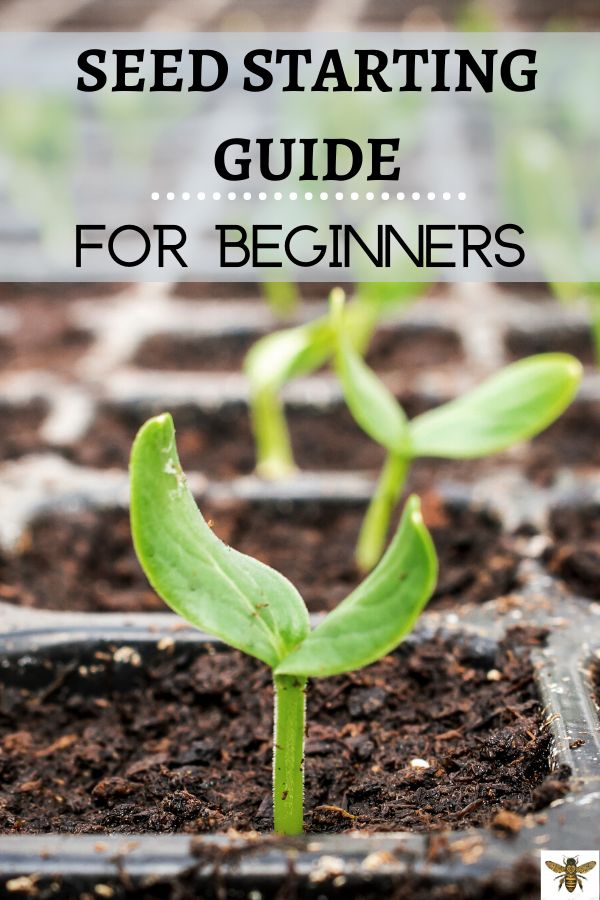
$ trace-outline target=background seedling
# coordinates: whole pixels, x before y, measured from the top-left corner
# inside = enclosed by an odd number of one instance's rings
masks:
[[[168,413],[149,420],[137,434],[131,453],[131,526],[136,553],[151,584],[168,605],[191,624],[267,664],[273,670],[275,727],[273,761],[274,830],[284,834],[300,834],[303,826],[303,768],[306,682],[309,677],[324,677],[364,667],[391,651],[411,630],[435,587],[437,563],[431,538],[421,518],[418,497],[409,498],[397,532],[379,566],[311,632],[306,605],[292,584],[275,570],[226,546],[209,528],[188,489],[177,455],[172,417]]]
[[[256,450],[256,468],[259,475],[272,479],[282,478],[295,472],[293,453],[281,395],[282,387],[291,380],[312,373],[332,359],[335,343],[329,316],[323,315],[308,323],[276,332],[258,340],[247,354],[244,366],[250,385],[250,407]],[[358,285],[355,296],[345,309],[344,313],[347,333],[356,351],[361,354],[365,353],[378,322],[393,309],[397,309],[413,301],[427,289],[427,282],[403,282],[399,283],[363,283]],[[270,290],[274,294],[281,286],[275,283]]]
[[[559,280],[560,273],[575,268],[582,273],[589,269],[589,260],[596,251],[596,246],[586,247],[582,237],[583,208],[585,204],[579,198],[585,197],[590,189],[580,184],[565,151],[556,137],[542,129],[524,128],[517,131],[510,142],[506,143],[504,150],[505,177],[507,194],[529,236],[536,253],[538,262],[555,298],[564,304],[582,303],[588,314],[596,362],[600,367],[600,284],[596,282],[566,282]],[[597,237],[598,223],[594,241]]]
[[[336,341],[335,366],[349,410],[360,427],[387,451],[387,458],[361,528],[356,553],[357,564],[362,571],[369,571],[381,556],[394,507],[402,491],[411,464],[417,457],[438,457],[465,459],[487,456],[533,436],[551,424],[571,402],[581,378],[581,364],[569,354],[539,354],[509,365],[466,394],[408,421],[402,408],[394,396],[357,353],[347,330],[343,292],[336,288],[331,297],[331,319]]]

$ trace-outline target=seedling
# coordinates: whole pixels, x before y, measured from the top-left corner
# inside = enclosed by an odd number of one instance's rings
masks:
[[[301,833],[303,826],[303,770],[306,686],[308,677],[326,677],[364,667],[390,652],[411,630],[434,588],[438,566],[431,538],[421,518],[418,497],[409,498],[395,536],[377,568],[311,631],[306,605],[293,585],[282,575],[266,565],[223,544],[206,523],[189,490],[178,459],[172,417],[166,414],[150,419],[138,432],[131,453],[131,526],[136,553],[151,584],[168,605],[191,624],[267,664],[273,671],[274,695],[273,795],[275,832],[291,835]]]
[[[247,355],[244,366],[250,385],[250,402],[252,423],[256,448],[256,468],[259,475],[275,480],[291,474],[295,471],[293,453],[281,395],[282,388],[292,379],[312,373],[331,360],[335,344],[329,316],[323,315],[311,322],[270,334],[256,342]],[[364,283],[359,285],[356,296],[345,309],[346,329],[356,351],[362,354],[366,351],[377,323],[391,309],[408,304],[428,288],[426,283],[403,282],[382,284]]]
[[[544,131],[525,128],[514,136],[505,149],[506,187],[513,207],[526,227],[539,264],[555,298],[564,304],[582,303],[588,314],[596,364],[600,367],[600,283],[587,281],[567,282],[559,280],[564,273],[575,270],[583,274],[589,270],[589,261],[595,258],[596,249],[595,245],[598,223],[591,239],[591,246],[587,246],[582,230],[584,217],[582,196],[586,190],[578,183],[567,156],[558,140]]]
[[[336,288],[331,297],[331,320],[336,339],[335,366],[349,410],[359,426],[388,452],[386,460],[361,528],[356,553],[357,564],[362,571],[370,571],[381,557],[392,513],[401,493],[412,462],[419,457],[438,457],[456,459],[470,459],[490,455],[534,436],[553,422],[571,402],[580,381],[582,368],[578,360],[568,354],[550,353],[529,357],[506,367],[463,396],[408,421],[398,401],[355,350],[346,329],[343,292]]]

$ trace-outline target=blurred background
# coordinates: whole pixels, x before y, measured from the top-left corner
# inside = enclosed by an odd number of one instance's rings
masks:
[[[266,0],[205,0],[201,4],[188,0],[173,0],[169,3],[159,0],[3,0],[0,4],[0,29],[5,30],[126,30],[130,29],[161,30],[335,30],[358,29],[363,31],[406,28],[417,30],[428,28],[531,30],[550,28],[557,30],[586,30],[596,28],[600,19],[600,10],[596,0],[576,0],[572,4],[559,0],[490,0],[465,3],[458,0],[438,0],[429,4],[407,0],[298,0],[294,2],[270,2]]]
[[[281,569],[297,584],[313,611],[332,607],[358,581],[351,553],[383,454],[356,426],[344,406],[326,356],[273,386],[269,415],[287,430],[290,469],[280,481],[255,476],[258,449],[253,436],[250,404],[258,402],[243,362],[249,350],[266,335],[320,321],[331,285],[210,284],[181,281],[169,285],[0,283],[0,600],[26,608],[99,611],[163,609],[139,570],[131,546],[127,509],[127,460],[134,432],[148,415],[167,409],[174,413],[182,462],[205,513],[223,539]],[[547,283],[502,285],[345,285],[350,298],[376,310],[365,355],[412,416],[450,398],[508,362],[543,350],[567,350],[580,357],[587,371],[579,398],[563,419],[529,445],[476,464],[423,461],[414,467],[409,487],[420,491],[441,559],[442,575],[433,603],[444,606],[508,597],[519,588],[523,560],[536,558],[548,574],[591,600],[600,600],[600,388],[597,365],[599,338],[597,285],[555,285],[549,271]],[[595,30],[600,20],[598,0],[516,0],[421,3],[404,0],[202,0],[0,0],[1,30],[420,30]]]

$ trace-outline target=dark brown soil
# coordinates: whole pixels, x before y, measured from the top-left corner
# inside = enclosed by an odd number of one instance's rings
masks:
[[[180,458],[185,471],[201,471],[209,478],[224,480],[251,473],[255,465],[254,445],[248,411],[242,403],[228,403],[215,410],[203,410],[191,404],[171,409],[175,423]],[[384,459],[384,451],[360,430],[345,407],[341,405],[322,410],[295,406],[288,409],[287,416],[296,462],[301,471],[379,471]],[[138,429],[148,417],[164,411],[164,404],[145,404],[135,407],[106,406],[100,410],[89,431],[76,446],[63,448],[66,454],[80,464],[100,468],[127,466],[132,442]],[[437,460],[427,464],[428,475],[451,476],[470,481],[490,468],[490,460],[459,462]],[[410,417],[427,408],[425,399],[417,396],[407,396],[402,401]],[[498,455],[493,462],[498,463]]]
[[[380,371],[392,370],[407,373],[416,370],[431,369],[445,364],[459,362],[463,357],[463,350],[459,336],[455,331],[439,326],[422,326],[405,323],[393,328],[382,328],[374,334],[367,356],[367,360],[371,366]]]
[[[579,398],[569,408],[553,425],[532,441],[526,465],[526,474],[535,481],[551,482],[558,468],[563,467],[584,469],[596,469],[600,464],[600,402]]]
[[[593,665],[591,674],[593,683],[595,688],[596,694],[595,701],[600,713],[600,664],[597,662]]]
[[[0,599],[27,607],[90,611],[124,611],[165,610],[164,605],[149,587],[134,554],[127,513],[122,510],[90,510],[71,515],[39,517],[24,534],[14,555],[0,550]]]
[[[134,364],[146,368],[186,371],[242,371],[246,353],[260,337],[261,333],[246,330],[214,336],[190,335],[158,335],[147,339],[140,348],[134,359]],[[454,331],[440,327],[400,325],[396,328],[381,329],[374,337],[366,360],[378,371],[399,371],[405,373],[457,362],[462,359],[462,350],[459,337]]]
[[[42,300],[54,302],[60,302],[113,295],[122,291],[127,287],[126,283],[112,282],[31,282],[0,282],[0,303],[27,300]]]
[[[594,599],[600,599],[600,504],[591,502],[577,506],[563,506],[555,508],[550,515],[550,528],[554,541],[545,556],[550,571],[564,580],[575,593]]]
[[[255,464],[254,447],[248,411],[244,403],[231,402],[213,410],[204,410],[190,404],[173,409],[181,460],[185,469],[199,471],[212,478],[227,479],[252,472]],[[287,416],[296,462],[301,470],[350,471],[379,471],[384,458],[384,451],[364,434],[341,402],[323,409],[296,405],[287,407]],[[600,402],[579,398],[557,422],[531,442],[523,463],[524,473],[535,483],[550,484],[561,467],[576,467],[583,470],[600,466]],[[149,416],[164,411],[164,404],[144,404],[136,406],[107,405],[101,409],[89,431],[74,448],[64,448],[65,453],[81,464],[99,468],[127,466],[131,444],[138,429]],[[428,464],[439,476],[445,474],[471,481],[494,466],[510,461],[508,457],[497,454],[488,460],[457,462],[439,460]],[[430,399],[422,395],[404,393],[400,400],[410,419],[432,406]]]
[[[243,331],[213,336],[190,336],[160,335],[149,338],[143,343],[133,361],[135,365],[145,368],[165,370],[190,371],[241,372],[246,353],[261,335],[256,332]]]
[[[40,450],[39,428],[43,421],[47,411],[46,406],[41,400],[35,400],[25,404],[19,404],[15,405],[0,401],[0,460],[7,460]]]
[[[204,411],[191,405],[173,410],[180,458],[185,469],[200,471],[212,478],[225,479],[252,472],[255,464],[254,448],[248,412],[242,404],[229,404],[213,411]],[[354,469],[377,469],[383,461],[383,451],[361,432],[347,411],[341,407],[323,412],[297,408],[289,410],[288,418],[297,464],[303,469],[349,470]],[[126,467],[132,442],[137,430],[149,415],[163,411],[161,406],[139,408],[107,407],[101,411],[89,432],[75,449],[73,455],[77,462],[96,467]]]
[[[141,665],[134,648],[99,647],[93,655],[74,659],[67,649],[51,671],[41,663],[31,662],[25,686],[17,667],[2,674],[9,682],[1,694],[0,717],[2,831],[15,833],[74,832],[210,832],[230,828],[268,830],[272,827],[271,779],[272,701],[269,673],[263,665],[232,651],[214,650],[207,655],[168,640]],[[566,784],[555,775],[548,781],[549,734],[540,730],[541,713],[527,656],[512,643],[482,657],[467,645],[436,638],[419,645],[409,644],[364,671],[309,684],[306,754],[306,828],[318,832],[354,829],[427,831],[489,824],[499,809],[521,812],[538,809],[566,791]],[[412,759],[425,759],[427,769],[411,766]],[[502,674],[498,681],[487,677],[491,668]]]
[[[126,511],[115,509],[41,516],[28,529],[16,554],[0,553],[0,598],[23,606],[91,611],[162,611],[165,607],[149,587],[134,554]],[[353,562],[353,552],[364,510],[361,504],[291,502],[238,504],[228,507],[201,504],[205,516],[212,522],[216,533],[232,546],[279,569],[296,585],[312,612],[332,608],[356,586],[360,579]],[[498,522],[490,514],[458,504],[444,506],[435,492],[423,495],[424,515],[433,535],[440,560],[440,580],[431,604],[448,606],[468,602],[478,603],[508,594],[517,587],[516,572],[519,559],[509,537],[503,536]]]
[[[194,406],[186,406],[173,410],[180,458],[185,469],[201,471],[213,478],[225,479],[251,472],[254,466],[254,450],[247,410],[241,404],[227,404],[214,411],[204,411]],[[148,416],[164,411],[161,405],[136,408],[109,406],[101,409],[88,433],[73,449],[65,447],[65,452],[80,464],[100,468],[112,467],[123,468],[127,466],[132,442],[138,429]]]
[[[594,351],[590,328],[585,325],[566,325],[562,324],[553,328],[545,328],[534,331],[526,331],[515,329],[509,330],[505,337],[506,349],[511,359],[517,359],[530,355],[547,352],[561,352],[570,353],[589,366],[594,364]]]
[[[246,283],[242,282],[221,283],[203,282],[191,282],[181,281],[174,287],[174,296],[184,299],[201,300],[225,300],[229,299],[242,300],[253,300],[260,299],[262,295],[260,285],[255,282]]]
[[[69,316],[70,304],[59,298],[49,297],[33,292],[16,299],[12,297],[10,305],[17,315],[17,329],[4,339],[0,354],[0,371],[16,371],[30,369],[37,369],[67,374],[71,372],[75,363],[89,347],[92,341],[91,335],[73,324]]]
[[[247,283],[241,282],[217,283],[205,282],[188,282],[182,281],[176,285],[174,295],[184,299],[200,300],[226,300],[231,299],[256,301],[264,298],[264,294],[260,283],[254,282]],[[299,294],[302,301],[313,301],[325,303],[331,290],[337,283],[306,282],[298,285]]]

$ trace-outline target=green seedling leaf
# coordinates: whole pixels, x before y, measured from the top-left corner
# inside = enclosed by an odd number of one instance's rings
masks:
[[[335,369],[347,404],[355,420],[368,435],[391,452],[398,454],[408,449],[408,430],[406,416],[395,397],[369,367],[353,347],[346,333],[344,318],[343,294],[335,290],[331,297],[331,320],[336,342]]]
[[[578,193],[568,156],[558,141],[551,135],[541,130],[526,129],[517,131],[505,146],[506,190],[517,221],[521,222],[535,251],[537,258],[548,281],[558,282],[557,274],[572,267],[574,261],[581,262],[580,213],[576,200]],[[557,292],[560,297],[561,291],[558,287]]]
[[[170,415],[164,414],[151,419],[140,429],[132,448],[130,468],[131,486],[131,523],[135,549],[149,581],[160,596],[174,611],[195,626],[234,647],[274,667],[309,633],[309,620],[305,605],[297,591],[285,577],[262,563],[232,549],[216,537],[202,516],[188,488],[177,455],[173,422]]]
[[[530,438],[544,429],[562,413],[573,399],[581,378],[582,368],[579,362],[569,354],[549,353],[530,357],[508,366],[465,395],[415,418],[409,423],[412,457],[427,456],[454,458],[476,458],[497,452]]]
[[[349,596],[338,605],[296,649],[279,664],[275,675],[288,675],[322,677],[343,673],[368,665],[391,651],[411,630],[434,589],[437,575],[436,555],[431,538],[423,522],[418,498],[412,495],[407,502],[398,530],[388,549],[376,568]]]
[[[332,352],[332,339],[331,330],[327,319],[321,318],[311,323],[279,331],[268,335],[256,342],[247,354],[244,366],[246,373],[257,390],[266,385],[278,390],[290,379],[309,373],[326,362]]]

